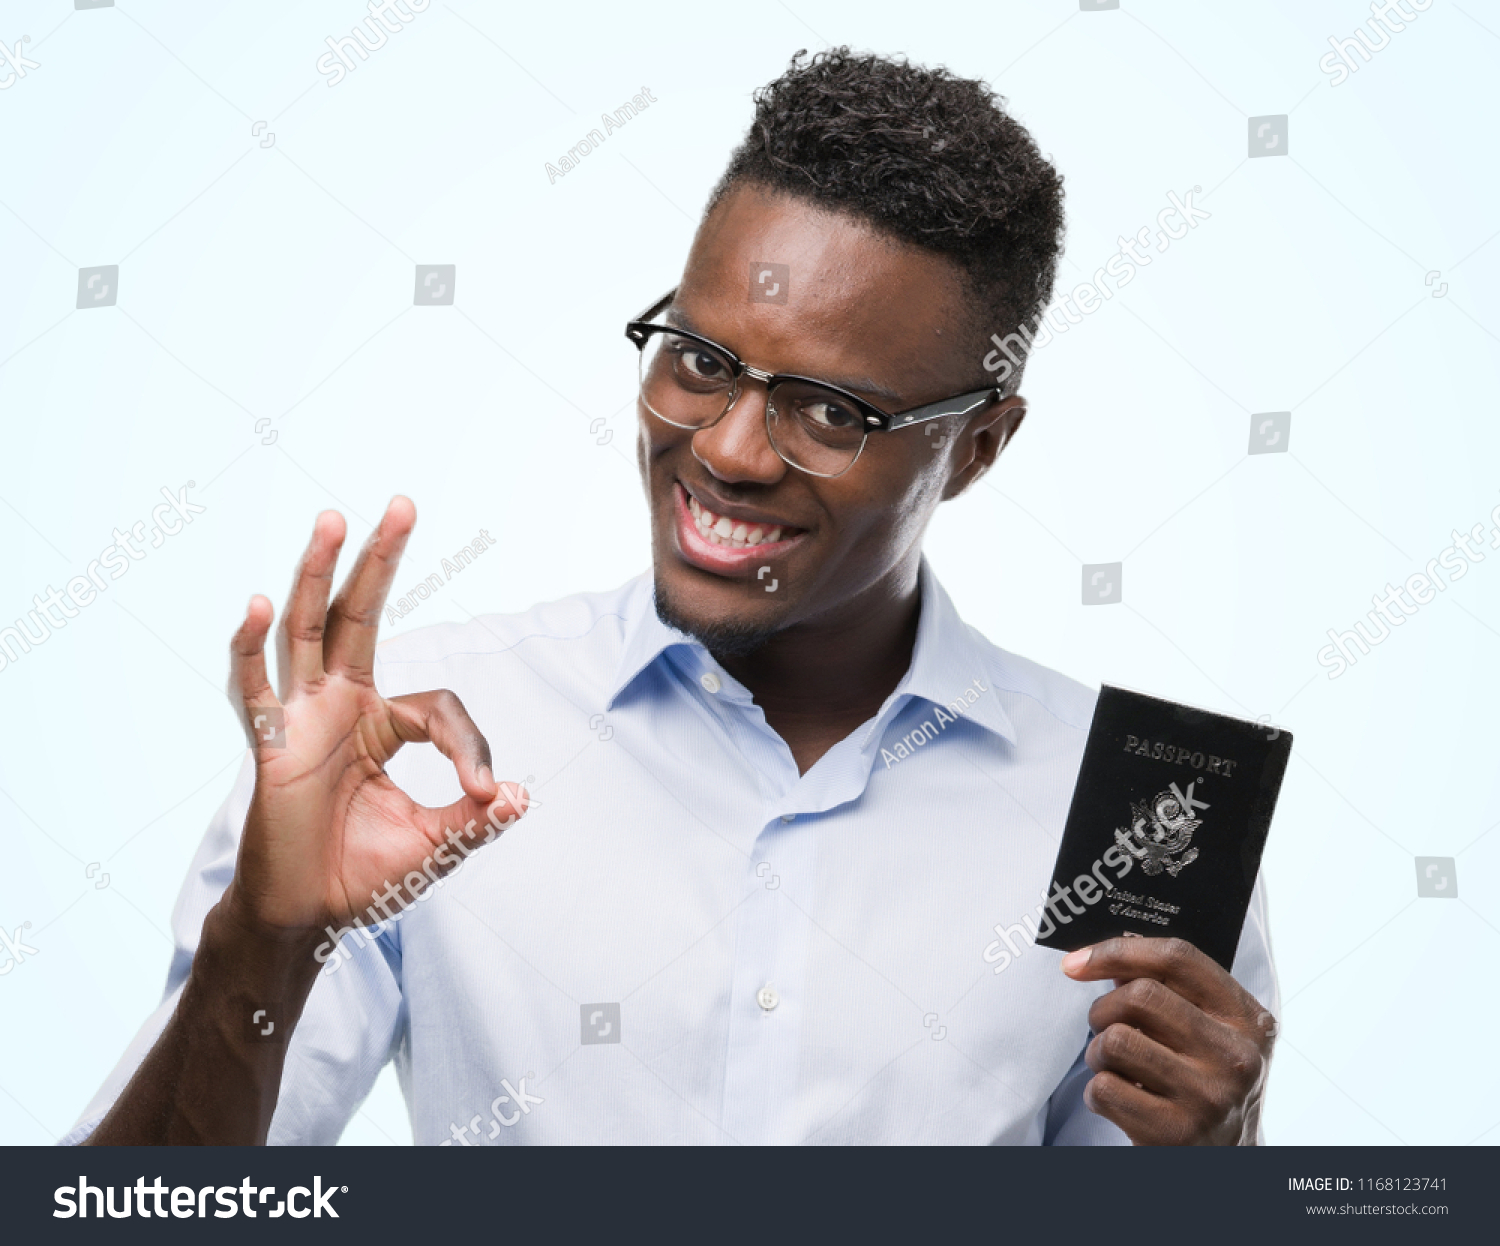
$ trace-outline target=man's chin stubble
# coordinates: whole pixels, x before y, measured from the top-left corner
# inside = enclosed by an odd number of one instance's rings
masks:
[[[662,577],[658,574],[654,581],[655,608],[659,619],[665,624],[690,636],[702,644],[717,658],[746,656],[755,652],[776,635],[780,629],[740,619],[727,619],[705,622],[689,618],[674,601]]]

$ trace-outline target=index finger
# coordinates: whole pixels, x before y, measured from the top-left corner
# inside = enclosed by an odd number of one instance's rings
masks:
[[[328,597],[335,565],[346,534],[343,517],[334,511],[323,511],[316,518],[312,537],[297,567],[292,588],[277,637],[278,669],[283,701],[299,690],[320,682],[324,675],[323,652]]]
[[[415,506],[409,499],[399,494],[391,500],[379,524],[365,544],[328,611],[324,647],[324,670],[367,682],[373,678],[373,662],[380,617],[403,552],[415,522]]]
[[[1245,1013],[1250,995],[1219,964],[1191,943],[1179,938],[1116,937],[1069,953],[1062,961],[1062,970],[1077,981],[1155,979],[1207,1013],[1233,1020]]]

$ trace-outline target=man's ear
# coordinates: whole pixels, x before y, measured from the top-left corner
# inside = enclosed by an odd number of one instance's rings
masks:
[[[957,497],[986,472],[1016,433],[1027,411],[1027,401],[1017,394],[996,403],[980,414],[971,418],[956,435],[954,452],[951,462],[953,471],[943,491],[944,501]]]

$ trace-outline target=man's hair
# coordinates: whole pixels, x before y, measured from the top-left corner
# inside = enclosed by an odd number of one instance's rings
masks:
[[[915,67],[905,60],[855,54],[843,46],[811,56],[799,50],[782,76],[755,92],[755,119],[710,198],[708,212],[736,185],[748,183],[788,193],[859,218],[889,235],[950,258],[963,270],[974,305],[961,322],[979,344],[1033,322],[1050,300],[1062,243],[1063,194],[1061,177],[1041,153],[1028,131],[1004,110],[1004,100],[981,81],[958,78],[945,69]],[[1021,371],[1018,367],[1007,389],[1013,393]]]

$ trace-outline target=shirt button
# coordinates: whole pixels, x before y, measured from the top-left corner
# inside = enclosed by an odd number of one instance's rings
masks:
[[[785,814],[780,816],[780,820],[784,823],[790,823],[795,820],[796,814]]]
[[[704,673],[700,678],[700,684],[709,694],[717,694],[721,689],[722,683],[718,676],[711,671]]]
[[[759,991],[756,998],[759,1005],[766,1012],[774,1010],[779,1002],[779,997],[774,988],[768,984]]]

